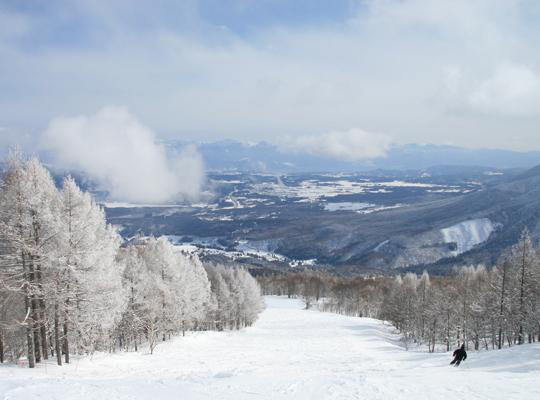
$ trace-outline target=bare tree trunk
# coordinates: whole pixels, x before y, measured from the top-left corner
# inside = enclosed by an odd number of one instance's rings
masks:
[[[33,325],[33,330],[34,350],[36,364],[41,362],[41,350],[39,332],[39,322],[36,320],[34,320]],[[32,305],[33,313],[35,316],[37,313],[35,307],[35,300],[36,299],[32,300],[33,306]]]
[[[36,331],[34,335],[34,341],[41,348],[36,348],[36,362],[40,362],[41,358],[48,359],[47,339],[45,323],[45,318],[46,314],[45,309],[45,304],[43,296],[42,278],[41,273],[41,268],[39,256],[35,254],[30,254],[30,261],[31,263],[30,267],[32,279],[38,292],[34,295],[33,306],[35,318],[34,319]],[[32,234],[36,248],[40,248],[40,226],[37,217],[37,212],[32,209]]]
[[[521,269],[520,290],[520,312],[519,319],[520,317],[519,329],[518,344],[520,345],[524,343],[523,321],[524,319],[524,289],[525,281],[526,259],[526,246],[524,242],[523,246],[522,261]]]
[[[31,315],[33,335],[33,341],[35,362],[40,364],[41,360],[41,350],[39,332],[39,317],[38,312],[37,297],[35,293],[31,293],[30,297]],[[36,279],[35,271],[33,263],[32,257],[30,254],[29,272],[28,276],[31,283],[35,283]]]
[[[3,335],[3,331],[4,330],[0,329],[0,363],[3,363],[4,361],[4,352]]]
[[[504,263],[503,264],[503,271],[501,287],[500,307],[499,314],[499,322],[498,349],[501,349],[502,347],[503,340],[502,323],[504,315],[504,302],[506,293],[506,284],[507,266],[506,262]]]
[[[39,310],[39,319],[40,321],[39,325],[41,341],[41,351],[44,359],[48,361],[48,343],[47,339],[46,318],[46,308],[42,288],[42,281],[41,268],[39,264],[36,264],[36,271],[37,283],[39,291],[39,298],[38,302]]]
[[[45,320],[45,312],[43,299],[41,299],[40,302],[40,310],[41,308],[40,317],[41,320],[40,325],[40,334],[41,338],[42,354],[44,359],[48,361],[48,349],[47,330]]]
[[[447,311],[447,317],[446,336],[446,351],[450,351],[450,313],[451,312]]]
[[[31,324],[31,308],[30,291],[28,279],[28,275],[26,263],[26,258],[23,250],[21,253],[21,258],[23,270],[24,284],[24,291],[25,313],[26,317],[25,326],[26,333],[27,355],[28,362],[29,368],[34,368],[35,366],[34,342],[33,337],[33,332]]]
[[[69,330],[68,319],[69,301],[69,297],[67,297],[64,304],[64,313],[63,336],[63,350],[65,359],[65,363],[69,363],[69,340],[68,336]],[[67,290],[66,290],[69,294],[69,282],[67,285]]]
[[[25,324],[26,326],[25,331],[26,329],[27,356],[29,368],[34,368],[35,366],[34,340],[33,339],[33,330],[31,325],[31,321],[27,320]],[[25,306],[26,312],[29,318],[31,312],[30,299],[28,295],[25,295]]]
[[[148,340],[149,344],[150,354],[154,354],[153,353],[154,350],[157,345],[158,339],[158,334],[156,325],[152,322],[150,322],[147,327]]]
[[[62,357],[61,342],[60,338],[61,334],[60,330],[59,311],[59,306],[57,302],[55,305],[54,323],[55,345],[55,351],[56,355],[57,363],[60,367],[62,364]]]
[[[65,363],[69,363],[69,353],[68,328],[68,322],[64,320],[63,329],[63,350],[65,358]]]
[[[54,357],[55,355],[54,341],[53,334],[53,330],[52,332],[49,328],[48,335],[48,341],[50,352],[51,357]],[[54,327],[53,328],[54,330]]]

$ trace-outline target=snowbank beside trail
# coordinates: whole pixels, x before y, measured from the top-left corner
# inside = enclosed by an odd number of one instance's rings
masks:
[[[488,218],[482,218],[462,222],[447,228],[441,229],[445,244],[446,243],[456,243],[456,249],[453,253],[453,255],[458,255],[470,250],[475,246],[487,240],[496,227]]]
[[[301,301],[275,297],[266,297],[267,308],[253,327],[237,332],[199,332],[158,345],[154,355],[135,353],[102,354],[77,360],[71,365],[58,368],[51,363],[32,370],[9,366],[0,366],[0,400],[63,399],[78,400],[197,399],[273,399],[316,400],[337,399],[410,399],[419,400],[458,399],[523,400],[540,398],[540,344],[517,346],[510,349],[478,353],[470,352],[467,360],[458,368],[448,366],[452,356],[448,353],[431,354],[417,351],[405,351],[393,329],[379,321],[304,310]]]

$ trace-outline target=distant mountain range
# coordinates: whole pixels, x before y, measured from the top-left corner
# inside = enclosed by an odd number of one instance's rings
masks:
[[[161,142],[169,154],[173,154],[187,144],[195,144],[203,158],[207,171],[233,171],[265,173],[344,172],[364,172],[382,170],[385,176],[389,170],[402,174],[408,171],[416,173],[422,169],[434,175],[444,175],[460,173],[476,173],[491,168],[495,170],[510,169],[527,169],[540,164],[540,151],[521,152],[497,149],[469,149],[450,145],[418,144],[394,145],[390,148],[385,157],[353,162],[282,149],[278,146],[264,141],[252,144],[231,140],[198,143],[176,140],[166,140]],[[39,152],[41,160],[48,164],[54,159],[48,152]],[[0,148],[0,163],[8,154],[8,148]]]
[[[540,239],[540,165],[528,170],[499,173],[492,168],[477,167],[473,168],[452,167],[458,175],[431,175],[423,173],[406,177],[394,175],[296,173],[292,174],[222,173],[208,174],[216,197],[209,202],[179,208],[115,206],[106,210],[110,222],[121,227],[124,237],[136,235],[168,235],[180,243],[195,244],[207,248],[213,258],[216,250],[230,252],[235,258],[240,250],[281,256],[291,260],[301,260],[348,271],[428,270],[447,273],[453,266],[482,263],[492,265],[506,249],[515,244],[524,228],[528,229],[536,240]],[[431,168],[432,173],[446,168]],[[250,257],[249,263],[260,262]]]
[[[233,170],[247,172],[291,173],[298,172],[350,172],[376,170],[376,169],[405,171],[426,169],[436,166],[452,167],[465,166],[487,167],[496,169],[529,168],[540,163],[540,151],[521,152],[506,150],[480,149],[469,149],[445,145],[419,145],[415,144],[403,145],[393,145],[385,157],[359,162],[351,162],[284,150],[275,145],[265,142],[260,142],[256,144],[248,144],[231,140],[225,140],[211,143],[199,143],[197,146],[205,162],[207,169],[211,171]],[[175,141],[165,141],[168,150],[172,152],[185,145],[187,142]]]
[[[449,146],[427,145],[392,146],[386,157],[366,162],[349,162],[284,151],[266,142],[250,145],[235,141],[197,144],[209,172],[209,189],[216,198],[205,208],[199,205],[192,209],[108,209],[109,221],[125,227],[127,236],[140,232],[157,235],[163,234],[225,240],[224,248],[243,242],[272,244],[269,249],[292,259],[318,259],[322,264],[361,269],[387,270],[396,268],[447,270],[451,266],[463,263],[494,263],[502,252],[517,241],[522,230],[527,227],[536,240],[540,237],[540,152],[518,152],[502,150],[473,150]],[[329,187],[327,179],[343,180],[342,173],[359,172],[350,177],[380,182],[401,180],[434,185],[474,185],[476,189],[452,194],[433,188],[418,196],[420,189],[392,187],[379,193],[343,194],[332,199],[344,205],[360,206],[370,203],[385,206],[386,211],[363,214],[347,211],[324,212],[328,198],[312,201],[280,198],[274,194],[264,193],[265,185],[275,181],[281,190],[295,190],[306,182],[316,182],[317,190]],[[78,182],[102,201],[107,197],[84,173],[74,174]],[[163,143],[171,154],[188,143],[175,141]],[[219,174],[211,171],[237,171],[245,174]],[[251,200],[256,202],[239,207],[237,202]],[[393,208],[398,203],[405,206]]]

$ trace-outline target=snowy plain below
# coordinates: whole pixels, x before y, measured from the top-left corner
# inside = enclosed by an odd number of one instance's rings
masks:
[[[449,353],[432,354],[404,349],[392,328],[379,321],[304,310],[301,301],[275,297],[265,297],[267,308],[253,327],[237,332],[198,332],[160,344],[152,355],[141,352],[102,354],[77,359],[69,366],[57,367],[52,362],[31,370],[11,365],[0,366],[0,400],[59,399],[83,400],[152,399],[236,399],[385,399],[468,399],[540,399],[540,344],[526,345],[498,351],[468,353],[469,357],[458,369],[448,365],[451,358]]]

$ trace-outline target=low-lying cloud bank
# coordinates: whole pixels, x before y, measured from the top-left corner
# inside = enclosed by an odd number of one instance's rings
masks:
[[[282,141],[281,146],[284,150],[288,150],[347,161],[364,161],[385,156],[392,143],[391,137],[383,134],[369,132],[359,129],[352,129],[345,131],[334,131],[319,135],[304,135],[291,138],[287,138]]]
[[[102,109],[92,116],[59,117],[52,120],[41,138],[41,147],[51,153],[56,167],[79,170],[84,172],[110,194],[110,199],[141,203],[159,203],[197,199],[204,180],[204,169],[202,159],[195,147],[188,146],[171,158],[167,157],[164,147],[158,142],[154,133],[144,125],[124,107],[111,106]]]

